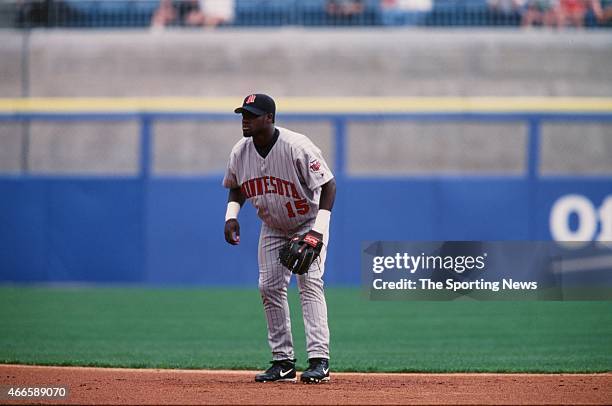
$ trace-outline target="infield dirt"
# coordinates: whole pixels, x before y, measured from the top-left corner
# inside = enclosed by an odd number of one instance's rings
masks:
[[[331,383],[318,385],[279,383],[254,383],[254,371],[174,370],[168,370],[0,365],[0,385],[20,387],[65,386],[69,389],[68,398],[58,400],[18,399],[7,400],[4,396],[0,403],[25,404],[39,403],[56,404],[310,404],[557,404],[612,404],[612,373],[600,374],[493,374],[489,373],[419,374],[333,373]]]

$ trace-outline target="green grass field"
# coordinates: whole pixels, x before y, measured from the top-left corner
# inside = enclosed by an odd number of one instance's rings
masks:
[[[266,338],[265,320],[257,289],[181,289],[24,287],[0,286],[0,363],[137,367],[262,369],[270,359]],[[494,372],[599,372],[612,370],[612,302],[487,302],[465,301],[441,302],[372,302],[363,298],[359,290],[334,288],[327,291],[332,345],[332,368],[336,371],[418,371],[441,372],[471,371]],[[297,292],[293,289],[290,294],[294,339],[299,366],[306,365],[305,342]]]

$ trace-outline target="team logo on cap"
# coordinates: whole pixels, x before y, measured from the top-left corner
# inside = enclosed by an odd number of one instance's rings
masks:
[[[250,104],[254,102],[256,98],[256,96],[257,95],[253,94],[249,96],[248,96],[245,101],[246,104]]]
[[[317,159],[313,159],[309,164],[310,169],[314,172],[316,172],[320,170],[321,164]]]

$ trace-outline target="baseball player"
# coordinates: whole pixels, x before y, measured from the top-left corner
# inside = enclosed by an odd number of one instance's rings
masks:
[[[254,378],[258,382],[297,382],[287,291],[292,272],[296,273],[305,328],[309,366],[301,375],[301,382],[314,383],[329,381],[329,333],[323,283],[323,277],[330,218],[336,191],[335,180],[320,151],[306,136],[274,125],[276,110],[274,99],[264,94],[251,94],[244,99],[242,106],[235,109],[235,113],[242,114],[243,137],[232,149],[223,184],[229,191],[225,225],[225,240],[234,246],[240,243],[240,228],[237,218],[240,209],[246,199],[250,200],[262,222],[259,241],[258,263],[259,267],[259,285],[268,327],[268,341],[272,351],[272,366]],[[287,251],[296,255],[289,261],[296,266],[281,264],[278,252],[289,244]]]

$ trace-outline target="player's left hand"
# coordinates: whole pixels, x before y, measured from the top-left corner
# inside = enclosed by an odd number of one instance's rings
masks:
[[[323,235],[316,231],[312,230],[305,234],[292,237],[279,251],[279,262],[294,273],[300,275],[307,273],[311,265],[318,257],[323,247]]]

